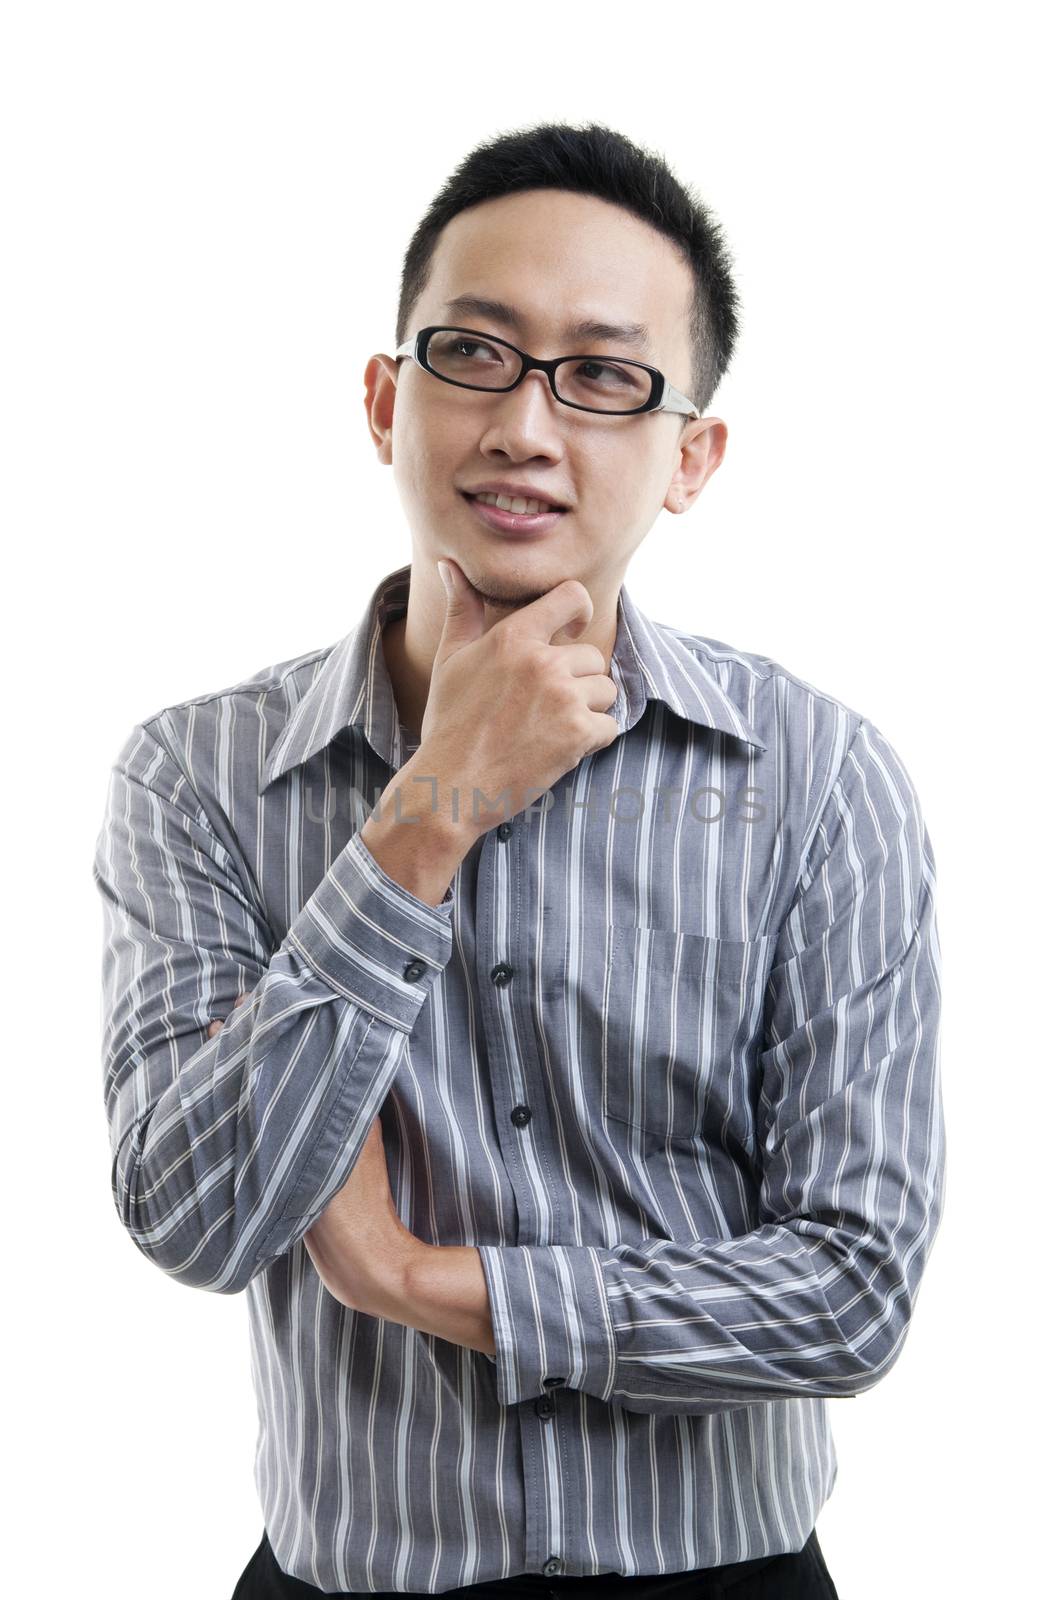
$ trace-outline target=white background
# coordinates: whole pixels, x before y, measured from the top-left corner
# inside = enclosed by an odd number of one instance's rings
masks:
[[[383,7],[386,20],[352,4],[35,4],[6,6],[0,39],[3,251],[2,356],[8,758],[6,804],[9,1301],[4,1576],[10,1593],[62,1594],[95,1582],[113,1597],[228,1596],[262,1531],[251,1472],[255,1427],[244,1300],[188,1291],[142,1259],[112,1209],[98,1039],[100,912],[89,871],[111,761],[135,721],[344,635],[379,577],[408,559],[409,541],[392,482],[370,447],[360,381],[369,354],[391,350],[401,256],[428,201],[473,143],[536,119],[603,120],[659,152],[716,210],[734,250],[746,328],[713,408],[731,427],[727,459],[689,516],[661,516],[628,569],[628,588],[650,616],[772,657],[873,720],[902,756],[919,793],[938,862],[945,987],[946,1211],[901,1359],[878,1387],[832,1409],[841,1475],[817,1527],[842,1600],[1043,1593],[1056,1566],[1058,1323],[1047,1307],[1060,1253],[1046,1170],[1058,1154],[1057,878],[1054,558],[1059,384],[1058,132],[1047,109],[1058,88],[1047,6],[786,4]]]

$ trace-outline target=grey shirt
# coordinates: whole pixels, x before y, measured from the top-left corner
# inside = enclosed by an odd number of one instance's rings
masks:
[[[913,785],[892,746],[867,719],[768,659],[649,620],[621,588],[612,671],[620,736],[585,758],[536,803],[475,841],[438,907],[424,903],[382,871],[357,831],[413,745],[400,725],[382,648],[382,627],[407,609],[409,565],[385,576],[345,640],[151,716],[134,728],[114,762],[93,868],[103,907],[103,1064],[115,1207],[140,1251],[181,1284],[247,1297],[259,1427],[254,1469],[268,1537],[284,1570],[323,1589],[435,1592],[523,1573],[644,1575],[688,1570],[800,1549],[836,1479],[826,1402],[870,1388],[898,1359],[940,1215],[944,1189],[934,857]],[[322,1286],[301,1238],[347,1178],[378,1113],[398,1215],[421,1241],[478,1248],[489,1294],[496,1357],[343,1307]]]

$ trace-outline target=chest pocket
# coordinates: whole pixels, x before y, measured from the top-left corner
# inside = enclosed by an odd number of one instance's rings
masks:
[[[654,927],[607,925],[602,1047],[603,1105],[605,1116],[643,1131],[681,1138],[726,1127],[743,1142],[754,1137],[764,997],[778,935],[741,941]]]

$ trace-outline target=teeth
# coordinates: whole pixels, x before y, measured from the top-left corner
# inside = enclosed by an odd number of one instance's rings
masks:
[[[477,501],[487,504],[497,505],[499,508],[520,514],[534,514],[556,509],[547,502],[521,497],[510,497],[502,494],[480,493],[474,497]]]

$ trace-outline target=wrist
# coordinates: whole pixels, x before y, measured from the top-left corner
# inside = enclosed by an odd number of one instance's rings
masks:
[[[512,784],[499,788],[489,780],[485,789],[482,772],[478,782],[446,759],[438,756],[429,743],[421,745],[402,770],[402,774],[409,774],[432,800],[430,808],[444,838],[451,841],[465,853],[487,832],[504,820],[509,820],[543,792],[538,787],[519,793]]]
[[[472,786],[463,775],[438,757],[430,745],[424,743],[395,775],[394,783],[401,786],[403,811],[419,814],[440,846],[463,857],[476,841],[482,831],[471,817]]]
[[[448,792],[440,796],[441,785],[436,775],[426,771],[412,759],[395,773],[360,830],[362,841],[388,876],[429,905],[439,906],[473,841],[468,830],[450,816]]]
[[[418,1240],[420,1248],[406,1257],[401,1315],[395,1318],[407,1325],[490,1355],[495,1355],[495,1344],[488,1292],[479,1251],[475,1247],[432,1246]]]

